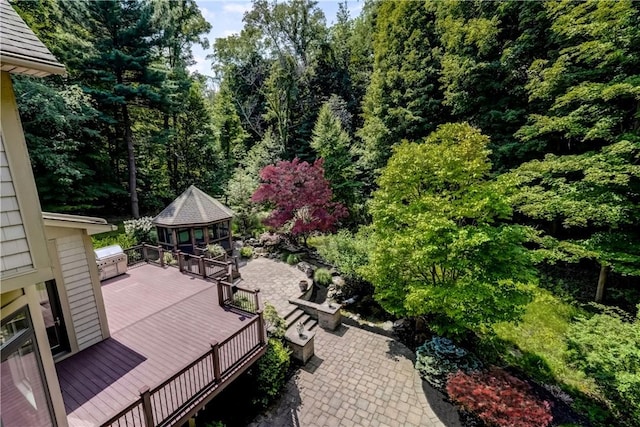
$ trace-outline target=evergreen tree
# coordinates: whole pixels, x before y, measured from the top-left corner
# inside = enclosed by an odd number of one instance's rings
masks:
[[[355,192],[359,185],[355,179],[355,169],[351,149],[351,139],[343,128],[340,119],[332,112],[330,103],[325,103],[321,109],[313,132],[312,147],[324,161],[325,177],[329,182],[336,200],[351,209],[355,201]]]
[[[95,100],[104,116],[104,120],[113,127],[114,136],[123,142],[127,152],[128,189],[130,196],[131,215],[139,218],[139,207],[137,187],[136,146],[130,109],[132,105],[148,105],[161,99],[158,90],[164,78],[164,74],[153,68],[156,30],[152,24],[152,9],[149,3],[133,0],[106,0],[98,2],[69,2],[66,7],[74,10],[78,25],[91,37],[92,49],[83,60],[82,67],[77,68],[83,81],[87,83],[86,90]]]
[[[380,168],[384,166],[391,153],[391,147],[404,139],[416,140],[429,134],[440,123],[446,122],[448,114],[442,103],[443,97],[438,83],[440,64],[438,59],[439,41],[436,33],[434,12],[425,9],[425,3],[420,1],[400,2],[387,0],[381,2],[377,8],[375,36],[373,45],[374,51],[374,65],[370,83],[363,103],[364,117],[364,124],[359,134],[363,141],[361,166],[371,176]]]

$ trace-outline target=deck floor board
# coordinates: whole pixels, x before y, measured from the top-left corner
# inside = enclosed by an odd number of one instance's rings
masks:
[[[216,284],[181,273],[176,268],[163,268],[151,265],[133,267],[127,274],[102,282],[102,289],[111,338],[96,344],[56,364],[70,427],[99,425],[139,396],[139,389],[144,386],[154,387],[209,350],[213,341],[221,342],[242,328],[250,321],[251,317],[223,309],[218,305]]]

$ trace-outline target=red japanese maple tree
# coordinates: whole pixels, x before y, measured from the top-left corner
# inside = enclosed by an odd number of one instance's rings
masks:
[[[261,184],[252,196],[252,201],[258,203],[271,203],[275,208],[263,223],[276,228],[286,228],[293,236],[302,236],[306,245],[306,237],[313,231],[329,231],[333,230],[338,220],[347,215],[347,210],[342,204],[332,201],[332,192],[328,182],[324,176],[323,159],[318,159],[312,165],[295,157],[293,161],[281,161],[274,165],[267,166],[260,171]]]

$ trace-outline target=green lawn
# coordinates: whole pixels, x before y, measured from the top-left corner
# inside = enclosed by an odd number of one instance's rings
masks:
[[[577,316],[584,313],[582,309],[563,301],[546,290],[537,290],[535,299],[527,306],[525,315],[520,323],[499,323],[494,329],[501,343],[495,350],[500,351],[502,357],[507,363],[520,369],[528,375],[540,382],[558,385],[575,399],[574,408],[588,417],[596,425],[606,425],[611,416],[606,407],[607,398],[599,389],[593,380],[580,370],[570,366],[566,359],[567,347],[565,335],[571,324]]]

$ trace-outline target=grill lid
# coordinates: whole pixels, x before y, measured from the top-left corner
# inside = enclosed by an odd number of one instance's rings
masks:
[[[123,254],[123,251],[120,245],[113,245],[95,249],[94,251],[97,261],[113,256]]]

